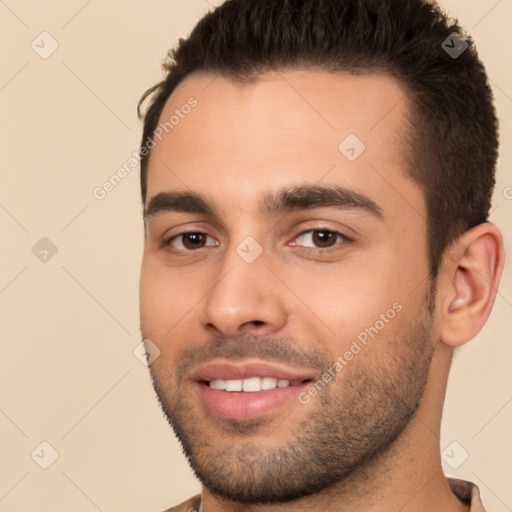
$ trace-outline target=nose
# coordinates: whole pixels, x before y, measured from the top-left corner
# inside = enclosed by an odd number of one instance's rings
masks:
[[[209,284],[210,288],[202,303],[200,318],[203,327],[211,334],[230,336],[235,336],[255,334],[263,335],[277,331],[286,324],[287,316],[284,292],[279,282],[267,266],[267,260],[263,252],[255,262],[247,263],[233,249],[218,266],[214,264],[215,272],[212,271],[212,280]]]

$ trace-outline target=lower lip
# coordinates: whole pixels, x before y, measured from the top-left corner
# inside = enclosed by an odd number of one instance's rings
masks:
[[[219,417],[227,419],[244,420],[254,419],[280,406],[293,399],[298,402],[297,395],[309,384],[306,382],[298,385],[290,386],[257,392],[228,392],[214,389],[204,382],[197,383],[202,402],[204,403],[210,412]]]

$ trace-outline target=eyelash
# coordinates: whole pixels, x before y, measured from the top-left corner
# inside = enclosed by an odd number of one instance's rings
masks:
[[[326,247],[309,247],[297,246],[303,248],[312,253],[322,253],[324,254],[332,252],[337,252],[341,250],[340,244],[344,246],[354,241],[342,233],[337,231],[326,228],[315,228],[313,229],[309,229],[301,232],[294,240],[298,239],[309,233],[328,233],[335,236],[335,240],[338,240],[332,246]]]
[[[190,253],[198,251],[207,247],[215,246],[216,244],[196,249],[176,249],[172,247],[172,242],[175,240],[187,235],[196,234],[203,235],[207,237],[211,236],[202,231],[191,231],[185,232],[173,236],[163,242],[163,247],[170,247],[171,252],[178,254]],[[342,245],[346,245],[352,243],[353,239],[340,232],[325,228],[316,228],[312,229],[304,230],[293,239],[296,240],[309,233],[317,233],[319,232],[328,233],[336,236],[336,239],[341,238]],[[301,247],[312,253],[321,253],[325,254],[330,252],[343,250],[339,247],[339,240],[333,246],[327,247],[306,247],[295,245],[297,247]]]
[[[184,232],[174,236],[164,241],[163,246],[166,247],[171,247],[171,252],[175,253],[194,252],[198,251],[206,247],[201,247],[197,249],[178,249],[172,248],[171,244],[174,240],[178,239],[187,235],[198,234],[203,235],[208,237],[211,236],[202,231],[187,231],[189,232]],[[214,237],[209,237],[212,238]]]

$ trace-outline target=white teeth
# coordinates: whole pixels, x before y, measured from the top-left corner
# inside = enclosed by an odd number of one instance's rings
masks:
[[[242,391],[242,380],[226,380],[226,386],[225,390],[228,391]]]
[[[258,377],[254,377],[252,378],[244,379],[242,382],[242,388],[244,392],[254,392],[261,391],[261,379]]]
[[[278,379],[270,377],[252,377],[245,379],[238,379],[228,380],[220,379],[210,380],[208,383],[211,388],[219,390],[224,390],[230,392],[238,392],[242,391],[247,392],[256,392],[264,390],[271,390],[277,387],[282,388],[287,387],[290,385],[296,385],[300,383],[300,381],[293,381],[291,384],[289,380],[282,379]]]
[[[269,390],[274,389],[277,385],[277,380],[276,378],[268,377],[263,377],[261,380],[261,389],[264,390]]]
[[[226,388],[226,381],[221,379],[216,379],[218,380],[213,380],[209,382],[211,388],[221,390],[225,390]]]

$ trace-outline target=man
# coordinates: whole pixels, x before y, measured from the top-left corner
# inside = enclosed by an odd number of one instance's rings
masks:
[[[201,494],[169,511],[360,511],[447,512],[484,510],[475,484],[444,477],[440,461],[439,436],[443,401],[453,351],[479,333],[492,309],[504,263],[503,243],[499,229],[487,221],[497,155],[497,121],[486,76],[471,40],[432,3],[421,0],[231,0],[207,14],[169,57],[164,81],[148,91],[141,154],[141,179],[145,226],[145,245],[141,276],[141,328],[152,363],[150,369],[157,397],[203,487]]]

